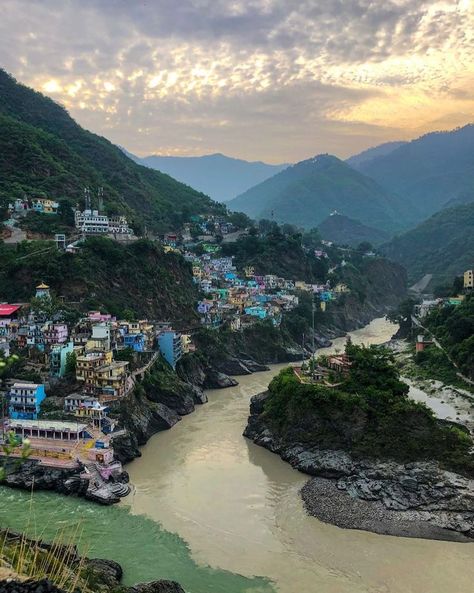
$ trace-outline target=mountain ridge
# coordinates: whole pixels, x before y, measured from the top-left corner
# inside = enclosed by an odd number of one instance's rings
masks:
[[[11,200],[15,198],[48,196],[57,199],[65,198],[74,203],[82,201],[84,186],[95,188],[103,187],[105,208],[108,213],[122,213],[127,215],[137,229],[146,224],[157,232],[172,228],[191,213],[222,213],[223,207],[211,201],[209,197],[180,183],[169,176],[136,164],[107,139],[86,130],[74,121],[65,109],[48,97],[19,83],[5,71],[0,68],[0,196],[5,200]]]
[[[449,131],[431,132],[404,144],[387,154],[353,165],[358,171],[372,178],[387,191],[397,198],[399,208],[403,210],[411,225],[415,225],[441,210],[451,203],[471,202],[474,198],[474,124],[468,125]]]
[[[201,191],[215,200],[221,202],[227,202],[244,191],[286,168],[288,164],[275,165],[266,163],[260,160],[256,161],[248,161],[243,159],[231,157],[218,152],[199,156],[188,156],[154,155],[139,157],[125,150],[128,155],[139,164],[168,174],[182,182]]]
[[[227,204],[230,209],[243,212],[254,218],[273,218],[278,222],[294,224],[306,228],[315,227],[325,219],[334,209],[365,224],[389,231],[402,228],[401,215],[396,206],[396,200],[372,179],[358,172],[343,161],[332,155],[322,154],[292,165],[274,176],[245,192]]]

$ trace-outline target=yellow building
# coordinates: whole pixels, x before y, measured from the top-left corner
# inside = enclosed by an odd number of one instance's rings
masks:
[[[183,354],[189,353],[191,349],[192,340],[190,334],[181,334],[181,336],[182,350]]]
[[[472,269],[471,269],[464,272],[464,288],[467,289],[473,289],[474,287],[474,270]]]
[[[106,363],[105,353],[99,352],[89,352],[80,356],[77,356],[76,363],[76,380],[87,383],[92,383],[94,378],[95,370]]]
[[[120,397],[124,396],[126,392],[127,376],[127,368],[129,363],[125,361],[114,361],[112,363],[98,367],[94,371],[93,385],[97,394],[115,397]]]

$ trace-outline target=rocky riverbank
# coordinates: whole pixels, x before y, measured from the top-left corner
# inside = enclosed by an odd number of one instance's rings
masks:
[[[79,496],[100,504],[107,505],[118,503],[121,497],[128,494],[130,489],[127,485],[129,480],[128,473],[123,470],[120,474],[114,473],[106,483],[99,475],[89,479],[85,478],[86,467],[79,462],[72,468],[62,468],[44,465],[37,460],[29,459],[10,467],[7,462],[5,475],[2,484],[12,487],[30,491],[49,490],[62,494]]]
[[[249,421],[243,434],[259,445],[277,454],[295,468],[314,477],[303,489],[301,493],[308,513],[324,521],[346,528],[362,529],[378,533],[459,541],[471,541],[474,536],[474,481],[458,474],[441,469],[436,462],[416,462],[404,464],[379,459],[354,459],[348,452],[341,450],[323,450],[302,445],[296,442],[288,443],[272,433],[262,414],[269,391],[252,397]]]

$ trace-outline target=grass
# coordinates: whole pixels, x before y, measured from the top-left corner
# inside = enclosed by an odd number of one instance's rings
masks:
[[[397,356],[397,363],[402,375],[413,380],[436,380],[441,382],[448,386],[456,387],[470,392],[474,394],[474,387],[462,379],[457,375],[457,371],[444,352],[433,345],[428,345],[422,353],[416,353],[413,344],[401,355]]]

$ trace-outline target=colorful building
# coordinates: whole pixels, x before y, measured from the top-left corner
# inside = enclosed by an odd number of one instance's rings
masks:
[[[464,273],[464,288],[470,290],[474,289],[474,269],[469,269],[471,270],[466,270]]]
[[[182,343],[180,334],[172,330],[168,331],[165,331],[158,335],[158,343],[159,349],[162,355],[174,370],[178,361],[183,356]]]
[[[132,349],[137,352],[144,352],[146,349],[146,341],[144,333],[130,333],[124,335],[123,338],[124,342],[124,346]]]
[[[66,372],[67,359],[68,355],[74,353],[74,346],[73,342],[69,342],[65,344],[56,344],[52,346],[49,357],[50,367],[50,376],[60,378],[65,376]]]
[[[40,411],[41,402],[46,398],[44,384],[23,383],[17,382],[11,388],[9,394],[9,406],[8,410],[10,418],[16,420],[20,419],[29,420],[36,420]]]

